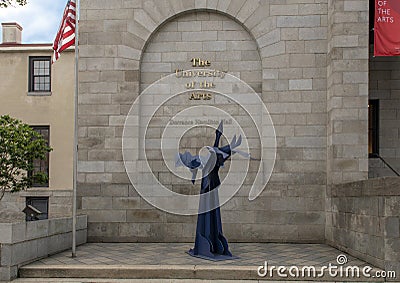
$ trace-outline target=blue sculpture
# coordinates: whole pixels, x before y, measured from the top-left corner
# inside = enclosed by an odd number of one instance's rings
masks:
[[[222,168],[225,161],[229,159],[234,153],[238,153],[244,157],[251,158],[249,154],[240,151],[235,149],[241,144],[242,140],[241,135],[236,141],[236,134],[230,144],[219,148],[220,139],[223,132],[223,122],[221,122],[216,132],[216,138],[213,147],[206,146],[209,153],[206,157],[199,155],[193,156],[188,152],[178,155],[176,166],[185,166],[189,168],[192,173],[192,182],[194,185],[198,169],[202,170],[201,188],[200,195],[199,210],[196,233],[195,244],[194,248],[187,252],[192,256],[215,261],[231,259],[235,259],[229,250],[228,243],[223,234],[219,204],[218,188],[221,184],[218,172],[221,166]]]

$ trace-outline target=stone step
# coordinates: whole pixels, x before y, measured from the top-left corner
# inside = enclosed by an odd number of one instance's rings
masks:
[[[60,278],[68,278],[119,279],[187,279],[210,280],[255,280],[256,282],[260,280],[265,281],[289,281],[293,280],[323,282],[337,281],[366,282],[385,282],[377,278],[356,277],[352,278],[331,277],[326,269],[323,273],[323,276],[317,277],[301,277],[297,278],[289,277],[278,277],[277,270],[273,270],[272,276],[260,277],[257,272],[257,267],[253,266],[241,266],[235,265],[223,266],[213,265],[209,266],[187,265],[49,265],[30,265],[19,268],[19,278],[53,278],[62,281]],[[321,270],[317,269],[317,275]]]
[[[214,280],[192,279],[96,279],[95,283],[266,283],[264,282],[273,283],[281,283],[286,281],[278,281],[270,280],[266,281],[262,280]],[[65,279],[59,278],[19,278],[11,282],[14,283],[94,283],[93,278],[69,278]],[[306,283],[308,281],[289,281],[292,282]],[[332,281],[330,282],[323,282],[326,283],[339,283]],[[359,283],[365,283],[360,281]],[[352,283],[358,283],[357,281]]]
[[[261,283],[265,282],[272,283],[281,283],[285,281],[278,281],[270,280],[266,281],[262,280],[214,280],[192,279],[96,279],[95,283]],[[56,278],[19,278],[11,282],[14,283],[94,283],[93,278]],[[329,282],[323,282],[325,283],[339,283],[333,281]],[[306,283],[306,281],[295,281],[297,282]],[[365,283],[360,281],[359,281],[359,283]],[[295,282],[294,280],[290,282]],[[357,283],[356,281],[352,283]]]

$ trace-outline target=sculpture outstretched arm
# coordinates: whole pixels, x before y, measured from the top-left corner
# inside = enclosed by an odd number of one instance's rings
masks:
[[[200,158],[198,155],[194,156],[191,155],[190,152],[187,151],[183,154],[178,153],[176,157],[176,161],[175,166],[177,167],[184,166],[188,168],[192,173],[192,183],[194,184],[195,182],[198,170],[201,166],[201,163]]]
[[[216,138],[214,143],[214,147],[218,147],[220,140],[221,137],[223,133],[223,121],[221,121],[216,131]]]
[[[242,142],[242,138],[241,134],[237,140],[236,139],[236,134],[232,140],[230,145],[231,149],[234,149],[240,146]]]
[[[240,146],[242,142],[242,138],[241,134],[237,140],[236,136],[235,134],[230,144],[220,148],[220,151],[224,152],[229,156],[224,156],[224,161],[225,161],[230,158],[230,156],[237,153],[238,154],[245,158],[252,160],[259,160],[254,158],[252,158],[250,153],[244,152],[240,150],[236,149],[236,148]]]
[[[225,161],[234,153],[233,150],[239,146],[241,145],[242,139],[241,134],[237,140],[236,136],[237,135],[235,135],[232,140],[231,143],[220,148],[218,149],[221,151],[225,153],[225,154],[223,157],[224,161]]]

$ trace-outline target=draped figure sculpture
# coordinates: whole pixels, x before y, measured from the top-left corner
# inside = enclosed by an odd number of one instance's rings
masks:
[[[235,149],[241,144],[242,140],[241,135],[237,140],[235,135],[231,143],[225,146],[219,147],[220,140],[223,133],[223,122],[221,122],[216,132],[216,137],[213,147],[207,146],[206,148],[208,152],[207,156],[198,155],[193,156],[187,151],[183,154],[178,154],[176,164],[176,166],[185,166],[189,168],[192,173],[192,182],[194,185],[198,169],[202,170],[201,189],[200,193],[199,210],[197,222],[196,235],[194,248],[187,252],[192,256],[215,261],[231,259],[234,259],[229,249],[227,240],[223,235],[219,202],[218,188],[221,184],[219,176],[219,170],[224,164],[233,154],[238,153],[247,158],[251,158],[249,154]]]

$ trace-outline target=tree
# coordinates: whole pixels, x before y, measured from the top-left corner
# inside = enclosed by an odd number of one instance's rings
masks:
[[[19,120],[12,118],[8,115],[0,116],[0,200],[3,198],[6,191],[16,192],[31,187],[33,183],[43,183],[47,182],[48,178],[47,174],[40,172],[34,172],[33,160],[45,160],[46,154],[52,150],[42,136],[34,130],[28,125]]]
[[[15,3],[21,6],[23,6],[27,4],[27,0],[0,0],[0,8],[6,8],[10,6],[13,6],[14,4]]]

